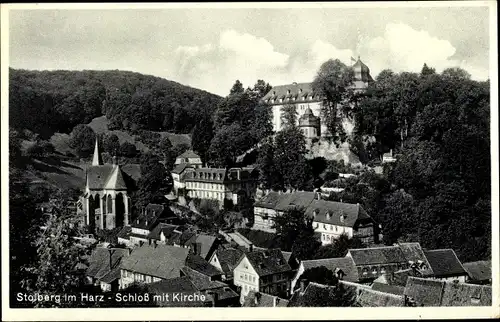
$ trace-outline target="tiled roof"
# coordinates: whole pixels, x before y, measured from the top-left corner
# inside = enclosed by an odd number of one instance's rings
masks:
[[[287,262],[289,262],[292,255],[292,252],[290,252],[282,251],[283,256]]]
[[[463,263],[463,266],[466,271],[470,277],[473,281],[486,281],[492,279],[491,265],[491,261],[475,261],[477,262],[473,262]]]
[[[403,286],[396,285],[392,285],[381,283],[374,282],[372,285],[372,290],[388,293],[396,295],[403,295],[405,287]]]
[[[363,265],[381,264],[392,263],[406,263],[407,261],[401,249],[397,246],[388,246],[384,247],[379,247],[359,249],[353,249],[349,250],[348,254],[350,254],[354,261],[356,266]]]
[[[131,222],[131,226],[135,228],[145,229],[148,230],[152,230],[158,223],[162,219],[168,218],[171,214],[170,209],[165,205],[149,203],[144,209],[135,220]]]
[[[201,244],[200,256],[206,259],[212,249],[213,248],[216,241],[216,237],[208,235],[203,234],[199,234],[196,238],[195,242]]]
[[[136,182],[141,178],[141,171],[140,164],[125,164],[120,166],[122,171],[126,174],[125,179],[127,182],[127,176]]]
[[[431,250],[423,251],[426,257],[434,274],[434,276],[439,277],[445,277],[454,276],[465,275],[467,274],[462,265],[458,259],[455,253],[452,249],[438,249],[436,250]]]
[[[348,281],[355,282],[359,280],[358,272],[356,266],[351,258],[346,257],[344,258],[332,258],[313,260],[306,260],[301,262],[305,270],[317,267],[323,266],[335,273],[337,268],[342,270],[345,274],[343,279]]]
[[[193,291],[197,291],[197,290],[191,281],[188,276],[183,276],[181,277],[171,278],[152,283],[147,286],[152,290],[157,291],[159,293],[180,292]]]
[[[313,282],[309,282],[303,293],[299,290],[294,293],[290,301],[289,306],[311,307],[326,306],[330,306],[330,307],[343,305],[344,306],[351,306],[355,301],[357,287],[343,283],[339,283],[335,286],[324,285]],[[342,300],[342,304],[338,303],[338,298],[336,298],[336,291],[337,287],[343,288],[344,295]]]
[[[131,226],[124,226],[117,234],[117,238],[121,238],[128,239],[129,236],[131,232]]]
[[[184,248],[166,245],[145,245],[135,249],[130,256],[121,261],[121,268],[131,271],[164,279],[179,277],[181,268],[185,266],[188,256],[189,250]]]
[[[396,271],[396,272],[391,273],[387,273],[380,275],[376,280],[375,278],[374,282],[387,284],[390,285],[400,286],[404,287],[406,284],[409,276],[421,277],[425,277],[424,276],[418,275],[411,268],[409,269],[405,269]]]
[[[109,164],[103,164],[105,165],[91,166],[87,168],[87,184],[90,190],[102,190],[106,183],[113,170],[113,165]]]
[[[115,281],[121,278],[121,271],[120,267],[115,267],[108,273],[101,278],[100,277],[100,281],[105,283],[110,284]]]
[[[397,295],[376,290],[370,289],[360,288],[359,293],[357,298],[357,302],[363,307],[404,307],[404,297],[401,295]]]
[[[322,101],[322,97],[318,94],[313,92],[312,83],[294,83],[290,84],[282,85],[275,86],[261,99],[268,104],[274,105],[279,104],[294,103],[305,102],[315,102]],[[270,101],[274,99],[274,102]],[[282,102],[279,100],[282,99]]]
[[[186,151],[177,157],[178,158],[200,158],[200,156],[196,154],[193,150],[188,150]]]
[[[478,285],[448,281],[424,279],[413,277],[409,277],[404,294],[414,301],[417,306],[491,306],[492,296],[492,290],[491,286],[483,285]]]
[[[216,267],[212,265],[206,260],[200,256],[198,255],[193,254],[189,254],[186,260],[185,266],[186,266],[198,272],[210,277],[212,276],[216,276],[221,275],[221,273]]]
[[[161,233],[163,233],[167,241],[172,236],[173,232],[178,226],[176,225],[172,225],[163,223],[159,223],[155,228],[153,228],[147,237],[149,239],[160,240]]]
[[[284,258],[283,255],[279,249],[274,249],[270,250],[260,251],[255,251],[246,253],[246,256],[252,266],[260,277],[272,274],[280,273],[284,272],[291,271],[291,268],[287,262]]]
[[[352,67],[354,71],[354,80],[359,80],[365,82],[371,82],[374,80],[373,79],[370,74],[370,70],[367,65],[366,65],[361,61],[359,57],[358,56],[358,60],[356,62]]]
[[[279,202],[281,198],[281,194],[277,192],[269,192],[268,194],[259,200],[256,201],[254,205],[256,207],[260,207],[270,209],[275,209]]]
[[[119,268],[121,262],[123,257],[129,256],[129,250],[120,248],[113,248],[111,249],[98,247],[94,249],[89,259],[89,266],[86,272],[87,276],[95,278],[99,280],[104,277],[116,268]],[[111,256],[111,264],[110,261],[110,254]]]
[[[339,226],[354,227],[358,220],[370,218],[361,205],[357,204],[352,204],[321,200],[313,200],[306,210],[305,214],[314,219],[315,222],[326,223]],[[315,211],[317,211],[317,215],[314,216]],[[344,216],[343,222],[341,216]],[[327,217],[329,213],[331,217]]]
[[[402,243],[398,244],[398,245],[403,253],[407,261],[412,261],[417,264],[419,260],[420,261],[428,268],[426,269],[421,269],[422,272],[426,274],[431,274],[432,270],[428,261],[419,243],[413,242],[415,243]]]
[[[233,270],[236,265],[242,256],[244,252],[242,250],[233,248],[227,248],[229,249],[221,250],[216,252],[217,258],[219,262],[224,273],[229,274],[227,273],[232,273]]]
[[[290,207],[303,207],[305,208],[309,206],[316,196],[315,192],[296,192],[292,193],[285,193],[281,194],[281,197],[275,209],[279,211],[284,211]]]
[[[280,298],[279,297],[260,292],[250,291],[246,297],[244,302],[243,307],[287,307],[289,302],[288,300]]]

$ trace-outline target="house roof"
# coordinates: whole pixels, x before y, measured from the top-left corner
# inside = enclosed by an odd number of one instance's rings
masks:
[[[419,275],[417,275],[411,268],[409,269],[405,269],[390,273],[386,273],[381,275],[376,279],[375,278],[374,283],[381,283],[391,285],[400,286],[404,287],[407,283],[408,278],[409,276],[424,277]]]
[[[196,236],[196,238],[195,242],[200,244],[201,245],[200,256],[206,259],[208,255],[214,246],[217,237],[204,234],[200,234]]]
[[[143,210],[138,216],[131,224],[132,227],[137,228],[149,230],[151,231],[154,227],[155,228],[159,221],[162,219],[168,218],[170,215],[170,209],[166,205],[150,203]]]
[[[492,302],[492,290],[491,286],[483,285],[479,285],[449,281],[435,280],[426,279],[414,277],[409,277],[405,289],[404,294],[414,300],[417,306],[490,306]]]
[[[421,261],[428,267],[428,270],[431,270],[429,264],[429,263],[424,253],[424,252],[419,243],[415,242],[410,242],[408,243],[402,243],[398,244],[398,245],[403,253],[407,261],[412,261],[416,263],[420,260]]]
[[[467,274],[465,270],[457,257],[455,253],[452,249],[439,249],[435,250],[428,250],[424,251],[425,257],[426,257],[433,272],[435,277],[444,277],[465,275]]]
[[[470,277],[472,281],[486,281],[492,279],[491,265],[491,261],[489,260],[487,261],[480,261],[464,263],[463,262],[463,266],[466,271]]]
[[[87,276],[89,276],[100,280],[114,270],[118,268],[119,273],[119,267],[123,257],[129,257],[129,250],[120,248],[103,248],[99,247],[94,249],[89,259],[89,264],[88,268],[86,272]],[[107,279],[110,279],[109,275]]]
[[[283,256],[287,262],[289,262],[292,255],[292,252],[290,252],[282,251]]]
[[[178,158],[200,158],[200,156],[196,154],[193,150],[188,150],[186,151],[177,157]]]
[[[190,291],[194,292],[198,290],[195,287],[188,276],[183,276],[181,277],[171,278],[152,283],[148,285],[148,289],[155,291],[160,294],[162,293]]]
[[[161,233],[163,233],[167,241],[170,237],[171,237],[174,231],[178,226],[176,225],[167,224],[163,223],[159,223],[156,227],[153,228],[147,237],[149,239],[160,240],[161,238]]]
[[[129,177],[136,182],[141,178],[141,171],[140,164],[125,164],[120,166],[122,171],[126,174],[125,179],[126,181],[128,175],[128,178]]]
[[[290,84],[274,86],[261,100],[272,105],[280,104],[306,102],[316,102],[322,100],[322,96],[314,92],[312,88],[312,83],[294,83]],[[279,102],[280,98],[284,101]],[[274,99],[274,102],[270,101]]]
[[[287,307],[289,302],[288,300],[284,299],[268,294],[260,292],[250,291],[245,298],[243,305],[243,307]]]
[[[186,266],[209,277],[221,275],[221,273],[216,267],[212,265],[206,260],[200,256],[198,255],[193,254],[189,254],[186,260],[185,265]]]
[[[180,163],[175,166],[171,172],[172,173],[177,174],[181,174],[186,168],[190,167],[190,164],[186,163]]]
[[[357,269],[353,262],[352,258],[346,257],[344,258],[330,258],[314,260],[306,260],[301,262],[305,270],[317,267],[323,266],[335,273],[337,268],[341,269],[345,273],[344,280],[354,282],[358,282],[359,278]]]
[[[315,198],[316,194],[313,192],[307,192],[303,192],[285,193],[281,194],[277,205],[275,209],[279,211],[284,211],[290,207],[302,207],[307,208]]]
[[[381,264],[390,263],[406,263],[407,261],[400,247],[396,246],[387,246],[385,247],[379,247],[359,249],[353,249],[349,250],[348,255],[350,254],[356,266],[363,265]]]
[[[417,306],[440,306],[444,282],[437,280],[425,279],[413,277],[408,277],[406,286],[404,291],[404,295],[409,297],[413,299]]]
[[[405,287],[403,286],[386,284],[382,283],[374,282],[372,285],[372,290],[388,293],[401,296],[405,293],[404,292]]]
[[[117,234],[117,238],[121,238],[128,239],[129,236],[131,232],[131,226],[124,226]]]
[[[313,200],[307,208],[305,214],[311,218],[314,218],[314,221],[322,223],[326,223],[338,226],[354,227],[358,221],[358,220],[371,218],[359,204],[351,204],[331,201],[319,200]],[[341,216],[344,216],[343,222]]]
[[[249,252],[245,254],[250,263],[260,277],[264,276],[284,272],[290,271],[291,267],[284,258],[283,255],[279,249],[269,249],[271,250]]]
[[[244,252],[242,250],[233,248],[228,248],[228,249],[216,251],[216,255],[222,269],[224,273],[229,274],[227,273],[232,273],[232,272],[234,268],[238,263]]]
[[[121,268],[127,270],[164,279],[167,279],[179,276],[181,268],[185,266],[188,257],[189,249],[161,244],[159,245],[146,245],[136,248],[129,257],[122,261]]]
[[[295,292],[292,296],[290,300],[289,306],[313,307],[322,306],[333,306],[337,305],[338,300],[335,296],[335,291],[337,287],[343,288],[346,292],[346,300],[350,294],[352,302],[354,302],[356,290],[360,288],[360,287],[344,283],[339,283],[335,286],[332,286],[320,284],[314,282],[310,282],[305,289],[303,293],[299,290]],[[318,303],[319,300],[323,303]]]
[[[358,296],[357,301],[362,307],[404,307],[404,298],[403,296],[371,289],[363,288],[359,288],[359,292]]]

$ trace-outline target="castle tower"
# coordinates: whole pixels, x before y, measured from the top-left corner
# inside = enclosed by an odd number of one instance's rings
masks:
[[[369,83],[373,82],[373,79],[370,74],[370,70],[367,65],[364,64],[361,60],[359,56],[358,55],[358,59],[356,62],[352,67],[354,74],[353,84],[355,89],[357,90],[361,90],[366,88],[367,87]]]
[[[96,137],[95,147],[92,162],[92,166],[94,166],[103,165],[103,161],[102,158],[101,153],[98,142],[98,138]]]
[[[313,114],[312,110],[308,107],[304,113],[299,119],[299,126],[303,133],[305,138],[308,139],[312,139],[318,137],[320,134],[320,119]]]

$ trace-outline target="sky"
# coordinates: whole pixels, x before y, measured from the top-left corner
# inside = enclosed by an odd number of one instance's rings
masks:
[[[351,57],[359,57],[369,67],[373,78],[384,69],[419,72],[425,62],[439,72],[448,67],[461,67],[469,72],[473,79],[486,80],[489,76],[489,7],[458,7],[366,8],[326,7],[304,8],[278,8],[197,8],[65,10],[11,10],[9,16],[9,45],[10,67],[22,69],[51,70],[109,70],[114,69],[134,71],[161,77],[224,96],[228,94],[232,85],[238,78],[247,88],[261,78],[272,85],[312,81],[320,65],[329,59],[339,59],[346,64],[351,64]]]

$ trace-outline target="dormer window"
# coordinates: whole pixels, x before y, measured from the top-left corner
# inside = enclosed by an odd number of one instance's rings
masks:
[[[291,92],[289,88],[287,91],[287,94],[290,94]]]

